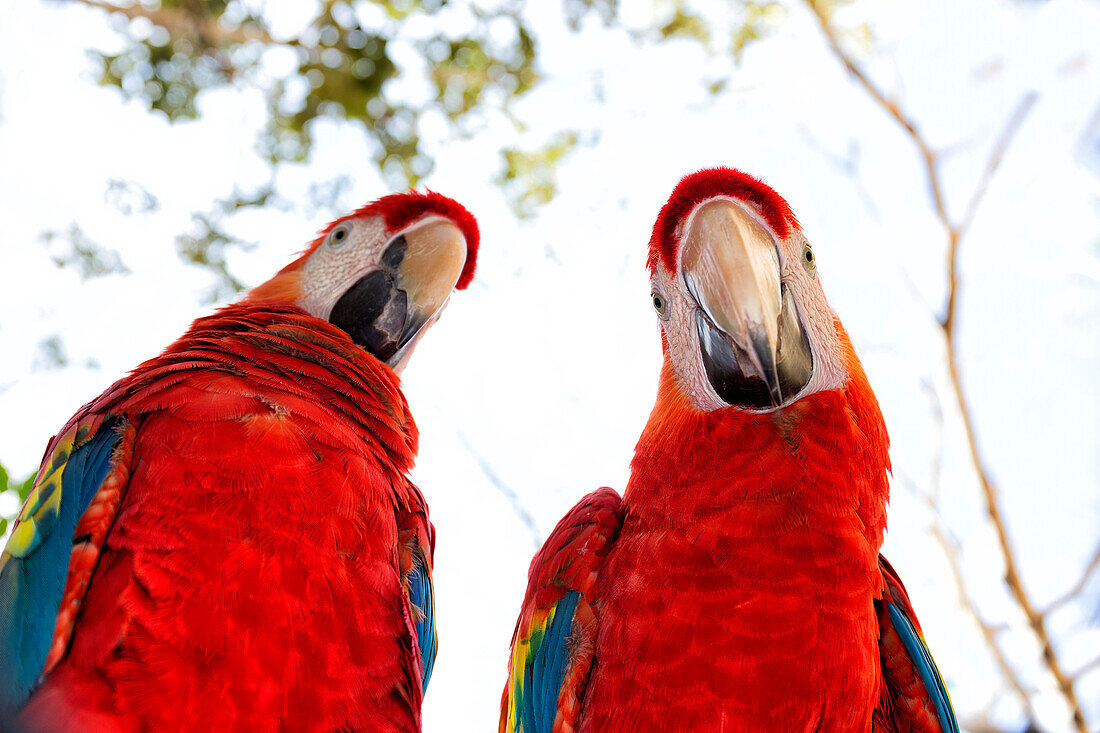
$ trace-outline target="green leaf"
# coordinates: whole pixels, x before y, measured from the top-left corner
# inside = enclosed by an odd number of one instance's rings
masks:
[[[20,505],[24,502],[34,487],[37,475],[37,471],[36,471],[23,481],[22,484],[18,486],[17,490],[20,500]]]
[[[786,17],[786,10],[779,2],[755,2],[750,0],[743,3],[744,15],[741,24],[734,32],[731,42],[731,48],[735,61],[740,61],[742,54],[751,43],[765,38],[773,34]]]
[[[549,202],[557,193],[556,173],[558,167],[578,143],[578,133],[574,131],[564,131],[557,134],[542,147],[529,151],[506,147],[502,152],[504,167],[495,178],[495,182],[502,186],[517,217],[522,218],[530,217],[538,206]]]
[[[18,501],[16,509],[9,515],[0,517],[0,537],[6,533],[10,520],[14,518],[34,486],[36,473],[21,481],[11,479],[10,474],[4,466],[0,463],[0,494],[14,494]]]

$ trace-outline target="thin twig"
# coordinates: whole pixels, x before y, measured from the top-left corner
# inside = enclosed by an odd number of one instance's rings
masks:
[[[957,313],[959,244],[965,229],[960,225],[953,225],[947,211],[937,165],[937,155],[919,131],[915,123],[896,101],[891,101],[870,79],[848,53],[841,48],[838,37],[828,18],[824,5],[814,0],[805,0],[819,23],[828,44],[834,54],[874,100],[902,127],[921,155],[935,210],[948,238],[947,301],[940,324],[946,343],[949,378],[960,410],[966,440],[988,514],[996,532],[1005,567],[1005,581],[1040,643],[1043,660],[1070,708],[1075,726],[1080,733],[1087,733],[1085,719],[1071,679],[1065,673],[1044,623],[1043,615],[1037,611],[1023,586],[998,499],[999,490],[986,467],[976,441],[973,417],[962,386],[955,326]],[[985,168],[985,173],[971,198],[964,224],[968,226],[1009,144],[1022,125],[1035,101],[1035,92],[1029,92],[1020,103],[1006,125]]]
[[[918,132],[914,122],[905,114],[895,102],[888,100],[885,96],[848,54],[841,48],[836,34],[818,1],[806,0],[821,26],[827,41],[834,54],[846,68],[861,84],[872,98],[896,120],[910,135],[924,159],[929,176],[931,191],[937,212],[942,220],[947,221],[948,217],[935,164],[935,154]]]
[[[957,289],[956,269],[958,237],[956,232],[952,242],[948,307],[942,325],[947,344],[948,369],[952,388],[958,403],[968,447],[985,503],[987,513],[995,530],[1005,565],[1005,581],[1041,645],[1043,660],[1068,704],[1076,727],[1080,733],[1088,733],[1082,707],[1077,698],[1072,681],[1063,670],[1050,636],[1045,626],[1043,615],[1036,609],[1023,585],[998,499],[1000,491],[992,479],[977,445],[973,415],[963,389],[960,375],[957,333],[954,327]]]
[[[990,183],[995,175],[1014,136],[1038,99],[1039,95],[1037,91],[1031,90],[1023,97],[1004,127],[1001,134],[988,159],[982,175],[973,192],[962,219],[956,228],[960,238],[966,234],[987,191]]]
[[[1092,558],[1086,567],[1078,581],[1073,587],[1058,598],[1053,601],[1041,612],[1044,617],[1047,616],[1079,595],[1087,584],[1092,575],[1100,566],[1100,546],[1098,546]]]
[[[1001,625],[993,626],[982,618],[977,608],[976,603],[967,590],[961,570],[958,554],[958,547],[947,535],[941,526],[942,520],[937,511],[930,526],[930,533],[940,547],[951,571],[960,603],[969,613],[978,627],[1003,676],[1024,707],[1029,721],[1037,720],[1029,692],[1023,685],[1002,652],[997,641],[997,634],[1008,627]]]
[[[956,353],[954,338],[955,332],[954,326],[957,308],[959,248],[960,241],[968,229],[994,175],[999,167],[1005,152],[1032,108],[1037,98],[1036,91],[1029,91],[1021,100],[1007,122],[997,143],[992,150],[981,178],[971,197],[964,218],[960,224],[954,226],[940,207],[940,218],[948,237],[948,291],[947,302],[940,324],[947,337],[949,352],[949,363],[952,368],[952,376],[967,425],[968,438],[973,435],[962,399],[962,391],[954,372]],[[937,201],[940,195],[939,181],[935,177],[936,157],[926,158],[930,184],[936,192]],[[989,480],[979,463],[975,451],[975,464],[984,481]],[[927,150],[926,144],[921,139],[918,145]],[[915,129],[911,133],[919,139],[919,134]]]
[[[964,581],[958,544],[948,534],[944,527],[942,516],[933,497],[938,494],[938,487],[934,489],[932,494],[921,492],[916,482],[904,472],[899,472],[896,477],[913,495],[924,503],[932,515],[929,531],[947,562],[955,586],[958,603],[970,617],[981,633],[1006,683],[1024,707],[1030,722],[1037,719],[1029,693],[1004,655],[997,641],[997,635],[1008,627],[1003,624],[993,625],[985,620],[978,609],[977,602],[970,594]]]
[[[964,580],[958,542],[948,534],[939,506],[939,499],[941,494],[943,453],[944,414],[938,392],[930,380],[921,380],[922,389],[928,397],[937,438],[930,477],[931,487],[930,492],[922,492],[914,479],[904,471],[897,472],[897,479],[920,501],[925,504],[931,515],[929,530],[947,562],[955,585],[958,602],[970,616],[979,629],[999,668],[1004,679],[1023,705],[1030,721],[1037,720],[1029,693],[1005,657],[997,641],[997,634],[1007,628],[1005,624],[994,625],[984,620],[978,608],[976,600],[970,595]]]
[[[1100,657],[1097,657],[1077,670],[1073,675],[1074,680],[1079,679],[1087,675],[1091,672],[1100,667]]]
[[[489,481],[508,501],[516,515],[529,532],[536,550],[542,547],[543,540],[533,517],[521,500],[517,492],[502,480],[485,457],[471,445],[461,432],[458,436],[460,441],[478,464],[481,471]]]

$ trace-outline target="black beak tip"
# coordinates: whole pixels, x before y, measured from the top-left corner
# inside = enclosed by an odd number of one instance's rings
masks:
[[[776,363],[776,355],[772,347],[771,342],[763,328],[758,327],[751,330],[752,349],[762,371],[762,376],[767,386],[772,405],[777,407],[782,404],[783,396]]]
[[[746,375],[741,366],[751,361],[747,353],[729,341],[728,336],[710,322],[701,311],[697,311],[696,324],[702,352],[703,362],[707,377],[718,396],[729,405],[758,409],[762,409],[774,406],[774,390],[754,373]]]

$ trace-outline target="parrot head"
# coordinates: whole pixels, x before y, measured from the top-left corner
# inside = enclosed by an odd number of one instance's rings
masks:
[[[340,328],[358,345],[400,373],[417,342],[440,315],[453,289],[465,289],[473,277],[480,234],[475,219],[462,205],[440,194],[411,192],[387,195],[327,225],[299,258],[245,296],[248,302],[293,305]]]
[[[762,181],[734,169],[718,167],[699,171],[682,179],[659,214],[650,240],[649,259],[652,304],[661,322],[666,365],[695,409],[708,412],[732,407],[750,412],[769,412],[789,405],[807,394],[844,387],[849,369],[851,346],[828,305],[818,278],[816,258],[787,202]]]

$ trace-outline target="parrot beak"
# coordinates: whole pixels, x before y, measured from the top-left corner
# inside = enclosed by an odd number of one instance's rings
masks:
[[[392,368],[402,364],[416,338],[445,305],[460,276],[466,258],[467,246],[461,230],[450,221],[431,219],[397,236],[387,244],[378,267],[365,275],[343,294],[332,308],[328,321],[349,333],[354,341]]]
[[[681,269],[689,293],[698,305],[695,318],[706,375],[720,398],[731,405],[763,409],[779,407],[808,383],[812,368],[812,355],[788,288],[781,282],[777,245],[766,229],[737,204],[721,198],[701,204],[689,221],[683,248]]]

